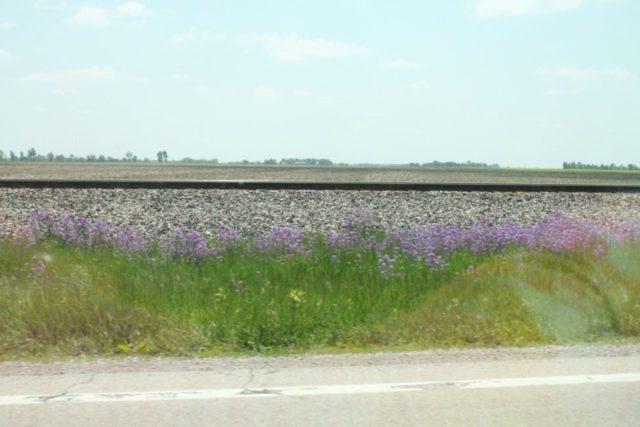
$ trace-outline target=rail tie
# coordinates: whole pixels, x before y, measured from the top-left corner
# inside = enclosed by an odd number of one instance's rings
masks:
[[[539,192],[594,193],[640,193],[640,185],[570,184],[515,184],[493,183],[433,183],[411,182],[345,182],[323,181],[271,181],[249,180],[125,180],[117,179],[113,180],[57,179],[0,179],[0,188],[61,189],[176,189],[180,190],[193,189],[240,190],[332,190],[355,191],[416,191],[420,192],[437,191],[470,192],[520,192],[535,193]]]

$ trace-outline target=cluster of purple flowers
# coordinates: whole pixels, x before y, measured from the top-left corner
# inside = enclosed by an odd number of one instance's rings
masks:
[[[102,219],[93,220],[68,213],[63,214],[61,218],[55,218],[48,212],[41,209],[32,211],[27,225],[31,234],[29,240],[36,241],[51,238],[59,239],[69,245],[79,247],[98,247],[113,246],[127,253],[144,252],[149,249],[149,238],[142,232],[126,225],[122,225],[115,227],[110,226],[108,222]]]
[[[304,232],[298,228],[285,226],[286,227],[276,227],[265,237],[258,238],[256,242],[256,248],[259,250],[269,252],[277,252],[292,255],[308,254],[308,248],[304,246]]]
[[[360,208],[349,211],[346,215],[341,227],[348,231],[363,234],[368,232],[372,232],[378,229],[379,219],[375,212],[367,209]]]
[[[206,257],[214,256],[218,253],[215,248],[210,246],[204,236],[196,230],[179,227],[170,238],[164,238],[160,240],[160,246],[164,254],[174,258],[179,257],[183,257],[198,261],[202,260]]]
[[[424,228],[402,228],[390,230],[378,237],[374,235],[363,235],[351,230],[328,235],[326,241],[327,245],[337,250],[344,250],[358,248],[373,248],[378,255],[380,271],[388,271],[393,264],[390,254],[407,256],[415,260],[423,261],[431,268],[440,268],[446,266],[446,259],[453,251],[464,250],[477,254],[485,254],[494,253],[510,247],[522,247],[529,250],[558,252],[584,251],[599,257],[604,256],[606,244],[611,242],[640,241],[640,221],[627,221],[608,223],[557,215],[552,216],[533,226],[525,226],[512,221],[506,221],[493,225],[486,222],[480,222],[467,227],[452,225],[434,225]]]
[[[378,258],[378,268],[383,274],[394,269],[398,255],[422,262],[435,269],[446,266],[446,258],[455,251],[464,250],[477,254],[493,253],[509,247],[522,247],[530,250],[559,252],[582,251],[600,257],[604,255],[608,244],[632,241],[640,243],[640,221],[628,221],[607,223],[561,216],[552,216],[533,226],[526,226],[510,221],[494,224],[480,222],[468,227],[453,225],[434,225],[424,228],[400,228],[383,232],[376,227],[377,220],[374,214],[356,210],[345,222],[342,231],[328,234],[321,239],[311,238],[300,229],[292,227],[279,227],[251,242],[243,241],[236,230],[222,226],[208,238],[199,231],[182,227],[169,236],[159,236],[152,231],[144,232],[125,225],[113,226],[101,219],[93,220],[69,214],[56,218],[44,210],[34,210],[27,225],[17,231],[15,237],[27,243],[53,237],[75,247],[113,247],[125,253],[146,253],[153,249],[159,250],[164,257],[183,258],[198,261],[208,257],[222,257],[225,251],[239,246],[240,242],[247,248],[258,252],[285,255],[310,255],[319,242],[332,253],[334,261],[342,251],[375,251]]]
[[[151,230],[146,232],[126,225],[113,226],[103,219],[91,220],[87,218],[66,213],[60,218],[56,219],[46,211],[39,209],[33,211],[30,216],[27,230],[23,229],[18,239],[29,242],[33,242],[49,238],[58,239],[71,246],[95,248],[102,247],[113,247],[126,254],[147,253],[153,248],[159,248],[164,256],[173,257],[182,257],[197,260],[217,254],[215,249],[210,246],[202,234],[195,230],[178,228],[172,236],[157,237],[155,231]]]

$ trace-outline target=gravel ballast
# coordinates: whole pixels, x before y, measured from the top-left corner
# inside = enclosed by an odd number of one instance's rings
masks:
[[[205,232],[215,230],[222,225],[236,229],[245,237],[265,234],[274,227],[289,225],[313,232],[326,232],[338,230],[348,216],[359,210],[372,213],[375,221],[382,228],[423,227],[433,224],[456,224],[464,226],[483,220],[494,224],[509,218],[525,225],[534,224],[551,215],[560,213],[570,217],[612,221],[624,219],[640,219],[640,194],[546,193],[461,192],[365,191],[245,190],[141,190],[103,189],[0,189],[0,234],[11,233],[17,226],[26,222],[30,212],[37,208],[44,208],[55,216],[68,212],[95,219],[102,218],[114,225],[125,224],[145,229],[156,228],[163,235],[182,225]]]

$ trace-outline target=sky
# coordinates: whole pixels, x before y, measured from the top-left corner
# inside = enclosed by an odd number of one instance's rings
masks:
[[[122,156],[127,152],[154,159],[159,150],[166,150],[171,161],[187,157],[229,161],[292,158],[328,158],[336,162],[389,164],[442,161],[497,163],[508,167],[561,167],[563,160],[590,163],[640,164],[640,0],[326,0],[320,1],[272,0],[144,1],[0,0],[0,150],[26,151],[32,146],[40,153]]]

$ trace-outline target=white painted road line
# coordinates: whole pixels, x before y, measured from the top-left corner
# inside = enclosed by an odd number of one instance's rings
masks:
[[[0,396],[0,406],[57,403],[83,403],[149,401],[221,399],[291,396],[306,396],[337,395],[412,392],[448,389],[483,389],[513,387],[571,385],[640,382],[640,373],[625,373],[621,374],[587,375],[543,377],[534,377],[470,380],[464,380],[371,384],[296,386],[271,387],[267,388],[188,390],[149,391],[137,392],[67,393],[55,395],[8,395]]]

